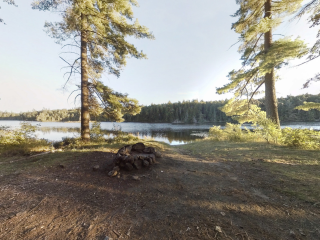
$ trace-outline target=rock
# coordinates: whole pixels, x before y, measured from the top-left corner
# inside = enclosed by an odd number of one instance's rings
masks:
[[[162,154],[159,152],[155,152],[155,157],[160,158],[162,157]]]
[[[149,156],[152,160],[153,164],[156,163],[156,159],[155,154],[152,154]]]
[[[296,235],[294,231],[290,230],[289,232],[290,236],[295,237]]]
[[[108,175],[108,176],[113,177],[115,177],[118,173],[118,171],[113,170],[109,172]]]
[[[125,158],[125,162],[132,164],[134,163],[134,157],[130,156],[128,156]]]
[[[148,147],[144,149],[143,152],[146,153],[156,153],[155,148],[151,147]]]
[[[134,168],[138,170],[141,169],[142,165],[142,160],[138,159],[134,161],[133,166]]]
[[[133,165],[129,163],[127,163],[126,162],[125,167],[128,171],[132,171],[133,169]]]
[[[113,160],[114,165],[115,164],[119,164],[122,158],[123,157],[119,154],[116,154],[115,158]]]
[[[119,174],[120,168],[119,166],[115,166],[112,171],[111,170],[108,174],[108,176],[113,177],[117,176],[118,172]]]
[[[127,156],[122,156],[120,155],[117,159],[117,161],[121,162],[125,161],[125,160]]]
[[[118,154],[123,155],[129,155],[132,149],[132,145],[127,145],[125,146],[120,149],[119,148]]]
[[[150,157],[146,158],[145,160],[149,162],[150,165],[154,164],[153,163],[153,159]]]
[[[94,167],[93,165],[93,171],[95,171],[99,170],[100,166],[99,165],[95,165]]]
[[[140,181],[140,178],[137,176],[132,176],[132,179],[138,181]]]
[[[298,229],[299,233],[303,236],[307,236],[306,235],[303,231],[302,229]]]
[[[144,148],[145,150],[145,145],[143,143],[139,142],[139,143],[133,145],[132,147],[132,151],[141,152],[143,152]]]
[[[220,232],[218,233],[222,233],[222,230],[220,226],[215,226],[215,231]]]
[[[144,167],[148,167],[150,165],[148,161],[147,160],[143,160],[142,164],[143,164]]]

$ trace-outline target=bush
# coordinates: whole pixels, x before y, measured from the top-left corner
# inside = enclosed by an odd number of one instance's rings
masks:
[[[114,142],[119,143],[126,143],[130,142],[137,141],[140,139],[132,134],[130,134],[123,132],[120,133],[122,134],[118,134],[118,135],[113,138],[115,139],[110,139]]]
[[[75,138],[65,137],[61,139],[63,140],[61,141],[55,142],[53,143],[53,147],[56,149],[67,148],[78,148],[82,146],[83,145],[83,141],[82,143],[81,138]]]
[[[49,142],[43,139],[37,139],[35,133],[38,127],[39,126],[34,126],[29,123],[22,122],[19,129],[11,129],[8,127],[3,127],[5,126],[0,127],[0,150],[1,154],[6,155],[28,155],[34,152],[41,152],[47,150],[49,150],[50,144]]]
[[[212,140],[222,141],[220,140],[225,140],[225,135],[223,131],[220,126],[214,126],[209,129],[209,138],[214,139]]]
[[[297,147],[305,149],[319,149],[320,147],[320,132],[312,131],[314,130],[304,129],[300,129],[284,128],[282,131],[282,143],[285,145],[293,147]]]
[[[241,124],[236,124],[226,123],[226,127],[225,130],[224,130],[227,136],[227,140],[230,141],[239,142],[252,141],[255,139],[256,135],[246,128],[241,129]]]
[[[278,140],[281,139],[282,135],[282,132],[278,125],[271,120],[266,118],[267,117],[260,117],[256,123],[254,124],[253,125],[255,134],[259,135],[261,135],[256,137],[260,137],[264,139],[269,143],[271,142],[276,143],[278,143]]]
[[[91,141],[98,142],[105,141],[105,139],[104,135],[105,135],[102,130],[101,128],[101,124],[100,122],[96,122],[94,123],[93,123],[91,128],[90,131],[90,135]]]
[[[214,140],[223,141],[223,140],[227,141],[242,142],[249,141],[253,141],[258,137],[257,135],[246,128],[242,129],[240,124],[236,124],[226,123],[226,126],[224,130],[221,129],[220,126],[213,126],[213,127],[209,129],[209,138],[213,139]]]

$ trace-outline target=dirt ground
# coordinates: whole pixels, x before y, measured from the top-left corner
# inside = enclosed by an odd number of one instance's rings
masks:
[[[104,170],[93,171],[92,167],[96,165],[102,166],[112,161],[114,153],[98,152],[89,152],[60,165],[55,163],[52,167],[37,168],[15,174],[0,176],[0,239],[99,239],[103,240],[112,239],[175,239],[179,240],[204,239],[320,239],[320,204],[307,202],[285,195],[275,189],[284,182],[279,178],[262,166],[259,160],[245,163],[233,162],[221,162],[214,158],[210,159],[193,156],[178,148],[174,148],[164,153],[162,158],[157,159],[157,164],[147,169],[129,172],[121,172],[120,177],[109,178]],[[137,181],[132,176],[139,176]]]

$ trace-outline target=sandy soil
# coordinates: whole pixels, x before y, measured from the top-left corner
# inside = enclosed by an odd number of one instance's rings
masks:
[[[111,162],[114,154],[102,152],[86,153],[62,166],[57,165],[43,169],[36,169],[18,174],[0,177],[0,239],[148,239],[175,239],[179,240],[208,239],[320,239],[320,207],[312,203],[304,202],[276,191],[274,187],[282,184],[280,178],[271,173],[257,161],[242,163],[233,162],[227,163],[212,159],[203,159],[189,155],[180,149],[174,149],[165,153],[163,158],[157,159],[158,163],[150,168],[139,171],[121,172],[120,177],[109,178],[104,170],[93,171],[92,167],[98,164],[102,166]],[[134,180],[131,176],[138,176],[139,180]]]

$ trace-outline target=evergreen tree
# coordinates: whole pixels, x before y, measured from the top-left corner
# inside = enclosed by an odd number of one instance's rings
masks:
[[[128,100],[126,95],[117,94],[105,86],[101,87],[102,83],[98,81],[103,71],[107,69],[109,73],[119,77],[121,68],[126,65],[126,58],[130,56],[137,58],[137,59],[146,58],[146,55],[139,51],[131,44],[126,40],[128,36],[133,36],[137,38],[146,38],[153,39],[153,36],[146,27],[140,25],[137,19],[132,25],[127,21],[133,19],[133,15],[132,6],[138,6],[137,0],[35,0],[32,5],[34,9],[55,11],[58,10],[62,12],[63,21],[56,23],[46,23],[45,26],[52,37],[57,39],[58,44],[67,40],[80,38],[80,45],[76,41],[71,45],[76,45],[80,50],[81,54],[70,66],[70,72],[69,79],[72,74],[76,72],[81,73],[81,138],[85,141],[90,141],[89,123],[90,119],[90,102],[95,104],[91,108],[96,108],[97,104],[92,98],[97,97],[107,109],[107,114],[117,120],[122,119],[119,113],[124,112],[123,107],[127,107],[132,108],[132,103],[136,104],[134,112],[139,108],[136,101]],[[105,94],[110,94],[109,101],[107,105],[105,101]],[[92,94],[91,88],[96,88],[96,95]],[[110,107],[115,107],[114,113],[110,113]],[[118,105],[114,101],[119,101]],[[95,87],[99,86],[100,90]]]
[[[297,10],[303,0],[281,0],[277,1],[265,0],[235,0],[240,7],[233,17],[238,17],[238,21],[231,26],[240,36],[239,40],[242,44],[239,48],[239,52],[242,53],[243,67],[238,70],[230,71],[229,78],[231,82],[216,90],[220,94],[233,91],[236,97],[230,101],[228,106],[235,104],[242,112],[245,107],[249,110],[254,96],[259,93],[258,91],[263,84],[265,85],[265,102],[267,117],[275,122],[280,126],[275,87],[276,76],[275,75],[275,69],[281,68],[288,60],[303,56],[307,51],[304,43],[298,39],[292,40],[289,38],[283,38],[273,41],[273,30],[281,24],[283,18]],[[247,100],[234,103],[239,99],[246,94]]]

